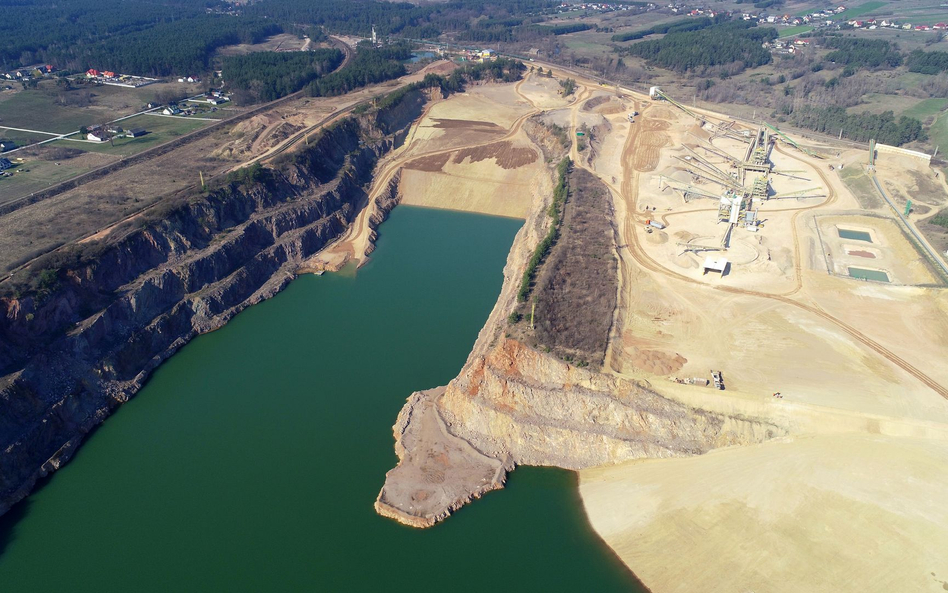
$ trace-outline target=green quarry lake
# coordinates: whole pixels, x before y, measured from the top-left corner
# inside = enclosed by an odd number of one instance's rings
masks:
[[[220,331],[197,338],[159,368],[142,391],[90,436],[71,463],[0,520],[0,592],[252,591],[644,591],[592,531],[583,515],[574,473],[547,468],[520,468],[511,474],[507,489],[489,494],[431,530],[413,530],[376,515],[372,505],[387,472],[396,463],[391,426],[411,391],[445,384],[458,373],[499,293],[507,251],[522,221],[399,206],[385,225],[373,260],[356,273],[301,277],[275,298],[244,311]]]

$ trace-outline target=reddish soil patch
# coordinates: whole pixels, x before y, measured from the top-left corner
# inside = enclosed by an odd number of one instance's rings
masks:
[[[867,258],[875,259],[876,256],[872,253],[866,251],[858,250],[853,251],[848,251],[847,254],[853,256]]]
[[[513,169],[530,164],[536,161],[538,157],[536,151],[531,148],[523,147],[514,147],[510,141],[503,141],[479,147],[465,149],[458,151],[454,159],[454,163],[460,163],[469,157],[472,163],[488,159],[495,158],[498,165],[505,169]]]
[[[478,131],[493,131],[497,132],[504,131],[504,128],[494,123],[481,121],[434,118],[430,118],[435,122],[434,128],[445,129],[475,129]]]
[[[429,172],[434,172],[441,171],[443,167],[447,162],[451,155],[447,153],[428,156],[415,159],[406,164],[404,168]]]

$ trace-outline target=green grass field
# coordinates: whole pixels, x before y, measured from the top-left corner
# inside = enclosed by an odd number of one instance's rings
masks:
[[[190,102],[185,102],[179,103],[179,106],[183,108],[186,106],[195,109],[205,111],[199,111],[195,113],[195,117],[213,119],[224,119],[234,115],[234,111],[226,111],[218,107],[216,111],[211,111],[206,103]],[[232,103],[227,103],[227,107],[232,107]]]
[[[870,1],[853,8],[850,8],[835,16],[833,20],[840,20],[847,21],[857,17],[865,15],[881,8],[887,4],[887,2],[881,1]]]
[[[126,130],[134,128],[144,128],[149,134],[139,138],[122,138],[114,140],[114,146],[107,142],[99,143],[93,143],[64,140],[55,142],[50,144],[118,156],[130,156],[173,139],[211,123],[211,122],[181,118],[149,115],[145,114],[136,116],[119,122],[120,126]]]
[[[948,99],[942,98],[929,98],[921,101],[911,108],[904,111],[903,115],[916,118],[924,122],[927,118],[938,115],[941,112],[948,106]]]
[[[89,168],[73,166],[68,160],[58,165],[53,162],[37,160],[27,160],[22,163],[15,163],[12,176],[0,178],[0,204],[12,200],[23,197],[86,172]],[[17,174],[16,170],[24,171]]]
[[[797,35],[811,31],[814,27],[810,25],[797,25],[799,26],[787,27],[789,28],[778,29],[780,37],[787,37]]]
[[[0,138],[14,141],[19,146],[23,146],[51,138],[51,136],[40,134],[36,134],[0,128]]]
[[[5,96],[0,95],[0,125],[57,133],[65,133],[77,130],[82,126],[90,124],[92,119],[91,113],[80,107],[64,107],[56,103],[56,97],[41,90],[28,90]]]
[[[831,18],[834,20],[849,20],[856,17],[861,16],[885,6],[889,2],[874,0],[846,10]],[[798,13],[794,16],[805,16],[823,8],[815,6]],[[849,3],[842,3],[844,5]]]
[[[158,97],[165,95],[171,98],[184,96],[195,91],[192,85],[176,83],[159,83],[135,89],[103,85],[84,85],[74,84],[76,90],[64,91],[57,88],[54,80],[43,80],[37,89],[0,92],[0,125],[57,133],[73,132],[84,126],[88,127],[108,122],[120,117],[139,112],[144,104],[152,101],[161,102]],[[73,105],[61,105],[60,99]]]
[[[939,150],[948,150],[948,113],[942,112],[937,118],[928,131],[930,144],[939,147]]]

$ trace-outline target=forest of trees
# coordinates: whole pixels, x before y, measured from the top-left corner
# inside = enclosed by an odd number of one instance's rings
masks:
[[[198,74],[210,70],[214,51],[223,46],[244,43],[257,43],[283,30],[278,24],[261,19],[237,19],[224,15],[201,15],[185,25],[188,33],[182,34],[182,22],[168,22],[134,33],[101,42],[78,56],[77,69],[83,69],[87,66],[146,76],[165,76],[173,74]]]
[[[447,77],[432,73],[428,73],[421,81],[408,85],[385,96],[376,103],[376,109],[383,110],[399,102],[407,94],[416,90],[431,89],[436,87],[449,94],[463,91],[467,82],[473,81],[515,82],[521,78],[525,68],[524,64],[518,60],[507,58],[499,58],[493,61],[481,63],[468,63],[456,69]]]
[[[824,107],[804,106],[794,111],[790,118],[793,124],[818,132],[835,135],[841,130],[847,139],[862,142],[872,139],[887,144],[898,146],[922,138],[923,134],[921,121],[904,115],[897,120],[891,110],[880,114],[865,113],[857,114],[848,114],[845,108],[837,106]]]
[[[648,29],[632,32],[621,33],[612,36],[611,40],[614,42],[621,42],[640,39],[653,34],[663,34],[677,32],[684,32],[695,31],[709,27],[718,22],[723,22],[723,19],[717,17],[713,20],[707,16],[694,19],[687,19],[656,25]]]
[[[4,17],[0,24],[0,66],[8,70],[23,64],[50,63],[61,69],[81,71],[91,67],[141,75],[162,76],[174,73],[194,74],[208,70],[213,51],[225,45],[257,42],[283,30],[280,25],[271,20],[207,13],[204,6],[182,0],[170,0],[161,4],[138,0],[73,0],[58,9],[38,0],[19,0],[4,7]]]
[[[857,68],[877,68],[881,67],[896,68],[902,64],[902,56],[897,45],[884,40],[860,39],[834,36],[825,38],[823,42],[825,46],[834,50],[827,54],[825,60]]]
[[[51,4],[46,0],[12,0],[5,2],[0,27],[0,68],[6,70],[37,63],[49,63],[61,70],[81,71],[91,67],[141,75],[197,74],[211,69],[214,52],[222,46],[240,43],[256,43],[277,32],[311,32],[318,41],[322,31],[368,36],[374,24],[379,35],[395,35],[411,38],[434,38],[446,32],[515,30],[529,36],[553,35],[567,31],[557,27],[538,28],[543,13],[557,5],[550,0],[461,0],[417,6],[409,3],[374,0],[263,0],[238,6],[221,0],[161,0],[70,0],[66,3]]]
[[[318,49],[314,51],[300,52],[256,52],[244,55],[226,57],[223,61],[222,70],[223,76],[237,103],[246,104],[274,100],[300,90],[308,84],[336,69],[344,58],[344,54],[336,49]]]
[[[762,43],[777,38],[777,31],[772,28],[757,28],[755,23],[747,21],[727,21],[693,31],[683,31],[669,32],[662,39],[639,42],[621,51],[647,60],[649,64],[680,72],[684,72],[700,68],[730,64],[741,64],[743,68],[752,68],[771,62],[771,53],[762,47]]]
[[[355,57],[343,69],[312,81],[306,88],[311,96],[333,96],[343,94],[364,86],[396,78],[405,74],[406,70],[403,62],[411,57],[411,47],[407,44],[398,44],[374,49],[370,44],[363,42],[358,48]]]
[[[906,63],[910,72],[915,72],[925,74],[933,75],[948,71],[948,52],[937,51],[929,52],[925,52],[921,50],[914,50],[907,57]]]
[[[376,0],[323,0],[316,2],[309,0],[262,0],[248,6],[244,13],[248,15],[265,15],[280,22],[305,22],[324,27],[334,32],[365,36],[369,35],[374,24],[379,35],[397,35],[409,38],[425,39],[434,38],[445,32],[462,32],[475,28],[472,21],[481,17],[504,19],[534,15],[550,9],[557,4],[549,0],[452,0],[448,2],[416,5],[405,2],[388,2]]]

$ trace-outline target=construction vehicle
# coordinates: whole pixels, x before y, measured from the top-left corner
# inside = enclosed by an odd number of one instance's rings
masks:
[[[711,370],[712,378],[714,385],[715,389],[724,390],[725,388],[721,371]]]
[[[661,222],[650,219],[646,221],[646,224],[657,229],[661,230],[665,228],[665,225]]]

